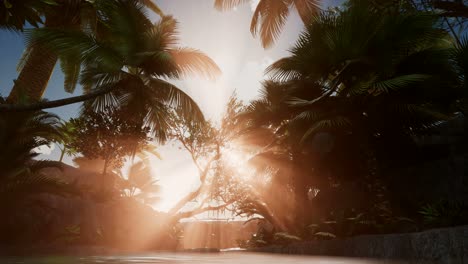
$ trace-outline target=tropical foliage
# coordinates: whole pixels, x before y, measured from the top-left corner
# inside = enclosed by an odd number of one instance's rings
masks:
[[[60,167],[58,163],[51,161],[40,161],[33,159],[39,155],[38,148],[51,144],[55,140],[61,137],[57,127],[59,117],[43,112],[30,113],[6,114],[0,115],[0,140],[2,147],[0,154],[0,210],[4,213],[0,223],[0,231],[2,242],[25,241],[34,242],[30,240],[40,237],[32,235],[42,230],[45,232],[48,219],[48,215],[55,213],[53,209],[40,198],[40,194],[48,194],[63,195],[77,194],[76,189],[55,178],[51,178],[43,173],[42,169],[50,167]],[[34,221],[35,217],[40,219]]]
[[[99,35],[98,23],[105,23],[105,21],[101,21],[99,16],[102,6],[98,3],[110,1],[61,0],[41,0],[37,1],[22,0],[12,3],[5,1],[0,7],[1,17],[0,26],[12,29],[17,29],[22,30],[26,21],[37,28],[41,23],[41,28],[71,30],[75,31],[79,30],[94,35]],[[41,99],[44,93],[57,61],[60,60],[61,68],[65,76],[64,89],[71,94],[75,89],[79,72],[79,61],[75,53],[69,56],[62,54],[58,55],[55,51],[45,46],[43,42],[39,41],[33,41],[28,44],[23,56],[18,64],[19,75],[8,97],[8,101],[13,103],[33,101],[37,101]],[[136,3],[146,7],[156,13],[162,15],[161,11],[151,0],[135,0]]]
[[[73,132],[74,141],[69,146],[89,159],[100,159],[104,160],[104,165],[102,169],[103,176],[107,173],[108,169],[118,169],[122,167],[126,156],[130,156],[146,145],[149,138],[147,137],[148,129],[139,127],[138,124],[127,122],[121,117],[123,113],[116,113],[107,108],[99,112],[89,111],[84,113],[78,118],[69,120],[75,129]]]
[[[284,26],[292,8],[296,9],[304,23],[307,24],[312,19],[313,15],[319,12],[320,8],[320,0],[260,0],[255,9],[251,22],[250,30],[253,36],[259,35],[263,47],[267,48],[272,46],[275,40],[277,40]],[[224,11],[232,9],[242,4],[250,3],[250,0],[215,0],[214,5],[216,9]]]
[[[233,217],[238,216],[260,223],[258,232],[242,245],[251,247],[353,236],[361,234],[417,231],[426,228],[466,224],[466,203],[462,201],[419,199],[415,190],[429,192],[416,182],[412,168],[442,159],[450,159],[448,167],[466,160],[467,140],[458,134],[445,142],[433,142],[427,147],[427,138],[455,120],[465,128],[468,97],[468,40],[463,37],[463,23],[454,23],[467,17],[463,3],[455,9],[452,1],[405,1],[349,0],[339,7],[321,10],[317,0],[260,0],[253,14],[251,31],[254,36],[259,35],[264,47],[270,47],[278,38],[291,11],[296,8],[304,24],[303,31],[287,55],[269,66],[258,98],[245,105],[233,96],[219,122],[205,120],[200,108],[190,96],[172,82],[193,73],[212,80],[221,72],[215,62],[199,50],[179,46],[178,23],[173,17],[164,15],[150,0],[42,1],[21,0],[0,2],[0,27],[21,32],[27,22],[34,28],[26,30],[27,49],[19,64],[20,75],[8,99],[0,101],[0,209],[8,215],[0,220],[0,236],[6,241],[33,241],[31,234],[50,227],[55,212],[41,194],[65,196],[76,192],[75,188],[45,174],[44,168],[72,169],[61,163],[65,155],[80,155],[75,160],[82,165],[84,161],[99,164],[101,189],[91,185],[80,190],[83,220],[71,229],[87,243],[118,241],[125,244],[131,232],[133,241],[145,244],[162,233],[165,238],[174,237],[172,229],[179,220],[210,211],[217,211]],[[184,196],[165,214],[158,214],[158,223],[154,222],[155,212],[150,206],[159,202],[161,186],[153,174],[150,155],[160,158],[155,145],[168,142],[187,152],[196,168],[199,184]],[[65,90],[72,93],[79,84],[83,87],[84,95],[53,101],[40,100],[56,61],[60,60],[65,77]],[[78,117],[61,122],[57,116],[41,111],[27,111],[59,106],[82,101],[82,109]],[[61,150],[60,162],[38,161],[39,149],[56,142]],[[215,8],[227,10],[248,2],[244,0],[215,0]],[[118,222],[123,207],[136,214]],[[141,227],[130,230],[133,221],[151,226],[150,233]],[[100,216],[107,225],[93,220],[100,214],[95,206],[109,214]],[[41,218],[37,225],[25,228],[36,217]],[[154,21],[149,13],[149,9],[160,16]],[[124,225],[126,229],[120,231],[117,223]],[[128,162],[128,173],[121,172]],[[84,174],[84,168],[74,170]],[[145,216],[134,220],[135,215]]]
[[[108,1],[94,3],[100,7],[100,20],[108,22],[101,24],[102,36],[84,32],[44,28],[36,30],[30,34],[30,41],[46,42],[49,48],[65,56],[76,56],[83,67],[80,77],[80,81],[86,93],[100,95],[87,101],[85,107],[101,110],[106,107],[118,107],[125,108],[127,115],[143,126],[148,126],[157,140],[165,141],[168,122],[167,118],[170,107],[180,107],[184,112],[184,117],[202,121],[202,115],[197,105],[189,96],[176,86],[166,81],[165,78],[180,78],[192,73],[200,74],[210,78],[216,76],[219,70],[215,63],[208,57],[199,51],[189,48],[181,48],[177,46],[177,23],[172,17],[165,17],[153,24],[146,15],[142,6],[137,1]]]

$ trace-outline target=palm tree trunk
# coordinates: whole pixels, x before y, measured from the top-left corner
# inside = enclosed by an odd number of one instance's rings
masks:
[[[31,52],[27,59],[27,60],[17,79],[15,80],[14,85],[7,99],[8,102],[18,102],[20,98],[25,97],[31,101],[38,101],[42,98],[58,58],[56,57],[58,56],[40,44],[36,44],[31,47]]]
[[[7,99],[8,102],[13,103],[18,102],[21,98],[25,97],[30,101],[39,101],[42,97],[46,89],[54,68],[58,60],[58,56],[44,45],[40,43],[34,43],[29,48],[30,50],[23,67],[20,72],[18,78],[15,80],[14,85]],[[53,26],[54,22],[50,19],[46,19],[45,27]]]

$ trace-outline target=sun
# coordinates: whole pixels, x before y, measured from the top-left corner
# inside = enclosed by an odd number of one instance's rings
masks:
[[[222,149],[222,155],[221,159],[225,164],[234,169],[235,169],[237,178],[244,180],[250,180],[252,176],[253,167],[249,164],[249,160],[252,158],[252,154],[245,151],[235,144],[230,143]]]

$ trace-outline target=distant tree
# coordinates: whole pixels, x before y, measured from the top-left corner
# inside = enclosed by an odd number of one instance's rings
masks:
[[[73,135],[74,139],[70,146],[89,159],[101,159],[105,161],[102,169],[102,174],[107,175],[109,168],[122,168],[125,157],[131,155],[139,148],[147,144],[149,138],[147,137],[148,129],[130,122],[123,117],[122,111],[111,110],[110,108],[105,108],[100,112],[91,111],[87,111],[79,117],[70,120],[70,122],[75,128]]]
[[[131,166],[128,175],[128,179],[124,180],[123,187],[124,190],[123,195],[125,196],[132,197],[143,202],[147,204],[152,204],[157,203],[160,199],[158,194],[162,187],[158,184],[158,180],[153,177],[150,169],[148,165],[143,161],[139,161]]]
[[[71,144],[75,141],[75,128],[71,122],[67,121],[62,121],[58,127],[58,131],[59,131],[61,135],[59,139],[56,142],[58,145],[60,149],[61,153],[59,158],[59,162],[62,162],[65,155],[67,155],[71,156],[76,154],[77,152],[75,148],[73,148]]]
[[[169,214],[176,220],[184,218],[188,218],[207,211],[218,211],[233,210],[236,202],[243,198],[243,194],[242,183],[239,179],[239,175],[233,167],[225,162],[229,146],[239,133],[236,115],[241,111],[242,106],[238,100],[232,97],[227,107],[226,112],[219,126],[213,124],[209,122],[202,123],[191,121],[187,121],[176,112],[172,113],[170,125],[172,129],[169,138],[177,144],[181,144],[183,148],[189,153],[195,166],[197,167],[200,184],[193,190],[182,198],[169,210]]]

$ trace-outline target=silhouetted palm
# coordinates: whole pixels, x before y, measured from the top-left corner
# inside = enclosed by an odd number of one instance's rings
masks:
[[[323,13],[311,24],[307,28],[291,51],[293,55],[275,62],[267,70],[275,81],[280,82],[291,92],[287,101],[292,112],[297,111],[296,116],[289,124],[300,127],[305,123],[308,127],[303,137],[304,140],[320,131],[344,131],[363,132],[372,137],[385,137],[426,128],[444,117],[436,110],[447,105],[452,100],[456,78],[448,58],[451,45],[447,34],[436,27],[437,17],[430,14],[418,13],[400,13],[384,16],[378,11],[370,11],[365,1],[357,1],[349,9],[340,14]]]
[[[0,114],[0,210],[2,214],[0,221],[1,242],[23,239],[23,235],[30,236],[39,232],[35,228],[47,218],[45,216],[53,210],[42,200],[38,198],[38,194],[47,194],[64,195],[76,193],[75,188],[55,178],[51,178],[43,173],[41,169],[52,167],[60,167],[59,162],[36,160],[38,147],[50,144],[61,136],[57,128],[58,117],[44,112],[5,114]],[[37,218],[39,211],[42,218]]]
[[[291,8],[295,8],[299,14],[302,20],[305,24],[309,23],[313,15],[319,12],[319,6],[320,0],[260,0],[257,5],[252,18],[250,30],[254,36],[260,35],[261,41],[264,48],[270,47],[279,36],[285,23],[287,18],[290,14]],[[215,7],[220,10],[228,10],[238,6],[239,5],[249,3],[251,0],[215,0]]]
[[[41,99],[47,87],[48,81],[59,58],[61,63],[61,68],[65,76],[65,85],[64,87],[67,92],[72,93],[76,86],[80,69],[77,60],[76,54],[67,56],[63,55],[59,56],[53,51],[46,47],[39,41],[34,41],[29,43],[18,66],[19,75],[8,97],[8,102],[23,102],[26,100],[36,101]],[[30,1],[26,0],[16,1],[12,4],[14,11],[10,19],[16,21],[13,25],[21,30],[23,26],[20,22],[28,21],[34,25],[38,23],[41,16],[43,19],[43,28],[49,28],[79,30],[97,35],[98,25],[100,2],[117,2],[123,0],[106,0],[88,1],[84,0]],[[138,3],[147,7],[156,13],[162,15],[161,10],[150,0],[127,0]]]
[[[128,191],[127,195],[134,197],[148,204],[153,204],[159,201],[161,197],[157,196],[160,191],[161,187],[158,183],[158,181],[152,177],[150,168],[143,162],[140,161],[132,165],[129,170],[128,179],[125,183]]]
[[[291,55],[272,64],[267,70],[272,79],[264,84],[264,91],[261,98],[252,102],[246,115],[255,127],[272,129],[276,136],[259,159],[271,165],[280,164],[279,168],[289,167],[293,169],[291,176],[295,190],[302,192],[301,198],[305,198],[309,187],[320,188],[322,196],[330,186],[332,181],[343,182],[348,180],[363,179],[375,169],[369,162],[377,157],[381,165],[394,160],[406,162],[412,160],[413,135],[436,124],[450,114],[449,107],[457,95],[458,80],[450,60],[452,44],[447,33],[437,27],[437,17],[427,13],[401,12],[396,8],[391,15],[369,7],[367,1],[353,1],[353,5],[338,13],[322,12],[307,27],[291,51]],[[370,187],[374,183],[367,178]],[[297,202],[307,204],[306,199]]]
[[[156,137],[161,140],[165,140],[168,125],[167,112],[170,107],[180,107],[183,111],[185,117],[200,121],[204,117],[195,102],[186,93],[164,79],[169,78],[179,78],[188,74],[195,73],[211,78],[219,74],[219,68],[211,59],[199,51],[191,48],[182,48],[177,46],[178,36],[176,21],[171,17],[164,17],[157,22],[153,24],[146,15],[142,6],[134,1],[100,2],[100,21],[106,21],[101,30],[102,37],[97,39],[94,35],[84,32],[43,28],[33,31],[32,40],[47,43],[50,48],[66,56],[78,56],[82,64],[83,69],[80,81],[86,94],[104,89],[108,91],[105,95],[86,102],[86,107],[91,107],[98,110],[108,106],[125,108],[128,118],[141,122],[141,126],[149,126]]]
[[[58,127],[58,129],[60,132],[61,136],[57,143],[62,146],[59,147],[61,152],[59,159],[59,162],[62,162],[65,155],[66,154],[70,156],[76,154],[76,150],[72,147],[71,148],[70,144],[74,139],[74,133],[73,133],[75,129],[74,125],[71,122],[67,121],[62,121]]]

